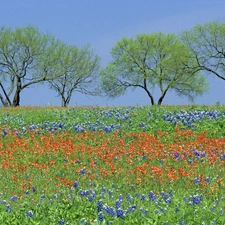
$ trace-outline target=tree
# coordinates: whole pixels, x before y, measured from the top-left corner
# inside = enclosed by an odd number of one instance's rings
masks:
[[[184,44],[179,41],[174,34],[165,35],[162,33],[156,33],[151,35],[142,34],[133,39],[124,38],[113,47],[111,52],[112,60],[106,68],[101,71],[101,78],[102,88],[107,97],[114,98],[123,94],[129,88],[135,89],[136,88],[141,88],[146,92],[151,101],[151,105],[155,105],[155,100],[152,91],[155,87],[159,88],[161,94],[157,102],[159,106],[170,89],[175,91],[177,95],[189,97],[190,100],[193,100],[195,96],[203,94],[207,89],[207,84],[203,76],[202,76],[193,68],[197,62],[190,57],[190,53]]]
[[[60,59],[62,44],[59,40],[55,40],[53,36],[46,34],[45,35],[40,33],[37,28],[30,26],[22,28],[17,28],[14,30],[4,27],[0,28],[0,100],[3,106],[19,106],[20,102],[20,97],[22,90],[31,86],[32,85],[52,79],[60,75],[56,72],[58,63],[57,63]]]
[[[62,59],[61,66],[60,70],[61,76],[55,79],[48,81],[50,88],[56,91],[62,100],[62,107],[68,106],[74,91],[80,92],[84,94],[95,95],[99,95],[98,86],[98,73],[100,66],[100,58],[91,51],[90,47],[86,46],[80,49],[74,46],[67,46]]]
[[[181,40],[187,45],[189,49],[193,54],[197,62],[195,69],[197,69],[208,72],[208,73],[213,74],[219,78],[225,81],[225,23],[220,23],[215,21],[213,22],[207,23],[204,25],[196,25],[192,30],[184,31],[181,35]]]

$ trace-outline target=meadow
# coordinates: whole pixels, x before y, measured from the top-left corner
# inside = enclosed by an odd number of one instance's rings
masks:
[[[162,225],[206,225],[225,224],[225,171],[224,167],[225,159],[225,106],[203,106],[191,105],[193,106],[97,107],[71,107],[67,108],[47,107],[30,107],[0,108],[1,141],[0,146],[0,225],[39,224],[57,225],[70,224],[110,224],[121,225],[125,224]]]

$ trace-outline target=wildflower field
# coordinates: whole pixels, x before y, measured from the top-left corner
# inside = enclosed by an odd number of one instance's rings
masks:
[[[50,225],[77,224],[143,224],[168,225],[225,224],[225,168],[225,106],[177,106],[149,107],[76,107],[72,108],[38,107],[0,108],[1,137],[0,148],[0,225],[46,224]]]

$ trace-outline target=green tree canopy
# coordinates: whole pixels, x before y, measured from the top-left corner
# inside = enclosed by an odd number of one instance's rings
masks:
[[[195,69],[196,63],[195,59],[191,57],[191,53],[185,45],[180,42],[174,34],[170,34],[166,35],[162,33],[157,33],[150,35],[144,34],[138,35],[135,39],[131,38],[124,38],[113,47],[111,51],[112,60],[106,68],[101,71],[101,80],[102,88],[107,97],[114,98],[124,94],[128,88],[141,88],[146,92],[150,99],[153,106],[155,104],[155,100],[152,91],[155,88],[159,88],[161,94],[157,102],[160,105],[168,91],[171,90],[175,91],[178,96],[186,96],[191,100],[193,100],[195,96],[203,94],[207,90],[208,86],[203,76]]]
[[[13,30],[5,27],[0,27],[0,99],[1,103],[5,106],[18,106],[20,103],[20,97],[22,90],[32,85],[48,80],[52,79],[60,75],[58,72],[58,67],[61,56],[63,44],[52,36],[48,34],[41,34],[36,27],[28,26],[23,28],[17,28]]]
[[[60,68],[60,72],[61,76],[57,78],[48,81],[50,88],[56,91],[61,98],[63,107],[68,106],[72,96],[73,92],[76,91],[84,94],[93,95],[98,95],[101,93],[98,89],[99,82],[98,77],[99,79],[100,58],[96,55],[93,52],[88,45],[79,49],[74,46],[65,46],[65,50],[63,51],[63,55],[61,59],[62,60]]]
[[[181,40],[187,45],[189,49],[192,53],[197,62],[195,69],[197,69],[208,72],[209,74],[213,74],[223,80],[225,80],[225,23],[221,23],[213,21],[214,22],[207,23],[203,25],[196,25],[193,29],[182,32],[181,36]]]

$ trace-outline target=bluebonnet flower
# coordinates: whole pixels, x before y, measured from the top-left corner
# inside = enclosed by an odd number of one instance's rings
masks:
[[[160,207],[160,210],[163,214],[166,210],[164,208]]]
[[[116,213],[113,207],[111,207],[107,210],[109,210],[109,214],[114,217],[116,214]]]
[[[86,221],[83,217],[81,220],[80,218],[80,222],[84,224]]]
[[[116,117],[118,121],[120,118],[120,113],[116,113]]]
[[[101,224],[104,220],[104,217],[102,212],[101,211],[98,215],[98,219]]]
[[[103,207],[103,203],[100,199],[97,204],[97,211],[98,213],[102,211]]]
[[[59,220],[59,225],[64,225],[65,224],[65,220],[62,218],[63,219]]]
[[[78,194],[82,197],[86,196],[85,195],[85,191],[81,190],[79,190]]]
[[[56,194],[54,194],[53,197],[55,199],[59,196]]]
[[[174,154],[174,158],[177,160],[179,160],[179,153],[175,152]]]
[[[120,208],[119,208],[116,210],[117,218],[124,218],[125,214],[125,211]]]
[[[132,202],[133,199],[131,195],[127,194],[126,197],[126,198],[128,202]]]
[[[121,194],[120,194],[118,198],[121,202],[123,198]]]
[[[149,200],[152,201],[156,201],[156,197],[154,193],[151,191],[150,190],[148,197],[149,195]]]
[[[28,211],[26,214],[27,217],[34,218],[33,212],[32,211]]]
[[[213,205],[210,210],[211,212],[215,212],[214,211],[216,207],[217,206]]]
[[[112,128],[109,126],[105,126],[103,129],[104,131],[108,133],[112,131]]]
[[[43,193],[41,196],[41,199],[45,199],[45,195]]]
[[[68,195],[68,199],[71,200],[72,200],[72,197],[69,193]]]
[[[172,199],[171,198],[167,198],[166,201],[166,202],[170,204],[171,202],[172,204]]]
[[[76,180],[73,185],[74,188],[76,188],[80,185],[79,184]]]
[[[102,190],[102,192],[106,192],[106,189],[103,185]]]
[[[194,179],[194,184],[196,184],[200,182],[200,178],[198,177]]]
[[[86,168],[84,168],[80,170],[80,174],[84,175],[85,173],[86,175]]]
[[[123,120],[127,120],[129,117],[126,113],[125,115],[124,113]]]
[[[105,205],[104,208],[107,215],[110,215],[110,207],[107,205]]]
[[[8,131],[4,129],[2,130],[3,134],[2,132],[2,137],[5,137],[8,133]]]
[[[102,192],[101,194],[101,198],[107,198],[105,196],[105,192]]]
[[[143,194],[142,193],[140,200],[142,200],[142,201],[146,199],[146,196]]]
[[[121,204],[121,200],[117,200],[115,205],[116,209],[120,208]]]
[[[148,214],[148,210],[144,210],[143,208],[140,208],[140,212],[144,215],[147,215]]]
[[[112,190],[108,190],[108,194],[110,198],[113,198],[113,191]]]
[[[93,194],[89,196],[89,201],[93,201],[96,197],[96,194],[94,192]]]
[[[36,192],[36,187],[33,186],[32,189],[33,192]]]
[[[12,209],[10,205],[7,205],[6,208],[6,212],[7,212],[11,213],[12,211]]]
[[[144,127],[142,128],[146,127],[146,124],[143,122],[141,122],[140,125],[140,127]]]
[[[69,162],[68,159],[64,158],[64,162],[66,163]]]
[[[17,196],[12,196],[11,199],[13,201],[17,200]]]
[[[196,204],[197,204],[197,205],[201,203],[202,197],[203,196],[199,196],[195,195],[196,196],[191,196],[191,199],[193,204],[191,205]]]

